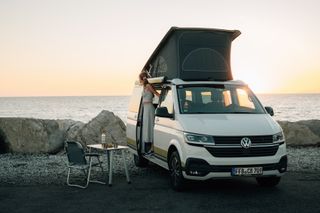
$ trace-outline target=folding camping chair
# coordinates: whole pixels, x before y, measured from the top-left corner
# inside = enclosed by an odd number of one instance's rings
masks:
[[[98,183],[102,184],[106,184],[107,183],[96,180],[90,180],[91,171],[92,167],[100,167],[102,172],[103,172],[102,163],[100,160],[100,155],[96,153],[85,153],[84,149],[81,143],[74,141],[66,141],[65,144],[65,149],[67,154],[68,160],[68,165],[67,184],[68,186],[72,186],[82,188],[87,188],[90,182]],[[70,183],[70,177],[71,169],[75,169],[82,170],[86,177],[86,184],[84,185],[80,185],[72,183]],[[93,163],[92,160],[93,156],[97,159],[98,163]],[[89,160],[86,159],[87,156]]]

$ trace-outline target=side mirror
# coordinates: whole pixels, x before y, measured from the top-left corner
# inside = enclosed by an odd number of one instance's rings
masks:
[[[155,115],[160,117],[173,118],[173,114],[169,114],[168,111],[167,107],[158,107],[157,109],[156,107]]]
[[[272,116],[274,115],[274,112],[272,107],[266,106],[265,109],[268,113],[269,114]]]

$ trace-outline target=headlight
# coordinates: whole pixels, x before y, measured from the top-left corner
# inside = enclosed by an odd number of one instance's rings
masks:
[[[274,135],[273,136],[273,142],[276,142],[284,140],[284,137],[283,132],[280,132]]]
[[[214,144],[214,140],[212,136],[203,135],[190,133],[184,133],[185,138],[186,142],[191,143],[203,143]]]

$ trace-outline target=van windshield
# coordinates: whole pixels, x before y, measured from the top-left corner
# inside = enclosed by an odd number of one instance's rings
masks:
[[[222,85],[219,84],[215,85],[179,85],[177,88],[179,102],[180,114],[225,114],[230,113],[249,114],[264,114],[265,112],[262,106],[258,100],[248,87],[236,85]]]

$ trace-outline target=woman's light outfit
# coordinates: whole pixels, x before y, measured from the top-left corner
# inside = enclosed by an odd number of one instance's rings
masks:
[[[142,151],[143,153],[148,151],[149,150],[145,150],[145,144],[148,143],[152,143],[153,141],[153,133],[155,110],[154,106],[152,102],[154,95],[151,91],[147,90],[144,88],[142,95],[143,99],[142,98],[143,104],[143,133],[142,137],[143,141]]]

